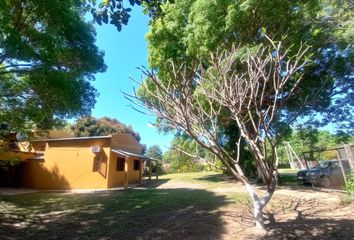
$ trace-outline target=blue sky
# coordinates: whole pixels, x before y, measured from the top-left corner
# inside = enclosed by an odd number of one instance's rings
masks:
[[[114,26],[108,25],[97,26],[97,44],[99,48],[105,52],[105,61],[108,67],[107,72],[100,74],[96,74],[96,80],[93,84],[98,91],[100,95],[97,99],[97,102],[92,112],[92,116],[99,117],[107,116],[115,118],[127,125],[131,125],[135,131],[139,132],[141,137],[141,143],[146,144],[148,147],[154,144],[159,145],[163,151],[166,151],[173,136],[170,134],[166,135],[158,132],[155,128],[149,127],[151,122],[155,121],[154,117],[144,115],[130,108],[129,103],[124,97],[121,91],[128,93],[133,93],[133,86],[137,87],[129,77],[140,80],[141,76],[137,67],[142,65],[147,66],[147,43],[145,39],[145,35],[148,30],[148,24],[149,18],[142,14],[140,7],[134,7],[128,26],[123,27],[121,32],[118,32]]]

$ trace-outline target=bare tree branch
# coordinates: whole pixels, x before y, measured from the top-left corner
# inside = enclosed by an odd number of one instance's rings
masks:
[[[146,109],[159,118],[171,127],[184,132],[194,139],[198,144],[217,156],[229,171],[245,184],[254,202],[256,226],[264,227],[262,213],[264,207],[270,200],[274,192],[276,184],[278,158],[276,152],[278,132],[276,124],[283,120],[284,107],[289,98],[294,95],[301,81],[301,71],[307,63],[305,56],[308,48],[302,45],[294,56],[288,56],[290,48],[284,48],[281,41],[277,43],[266,37],[270,47],[261,46],[254,52],[248,50],[246,58],[239,58],[238,53],[238,48],[234,46],[230,50],[219,49],[210,56],[210,67],[206,71],[201,65],[190,67],[171,63],[171,78],[162,80],[152,71],[143,68],[142,72],[147,79],[139,85],[145,96],[139,96],[135,91],[133,95],[125,95],[140,108]],[[248,144],[255,158],[257,167],[267,186],[267,192],[263,197],[259,197],[250,184],[240,164],[240,145],[242,139]],[[220,130],[218,121],[223,109],[227,109],[230,113],[229,117],[236,122],[240,132],[239,138],[236,144],[236,157],[231,156],[220,142],[219,135]]]

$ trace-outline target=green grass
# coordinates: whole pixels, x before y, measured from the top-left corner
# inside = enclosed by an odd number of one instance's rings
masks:
[[[297,185],[298,183],[297,176],[297,172],[300,171],[296,169],[286,168],[284,169],[279,169],[279,180],[280,180],[279,184],[284,185]]]
[[[167,174],[162,176],[161,179],[172,179],[173,181],[182,182],[186,182],[194,184],[199,184],[203,185],[208,189],[212,188],[216,188],[222,186],[226,187],[231,185],[235,183],[232,182],[234,178],[231,176],[219,173],[213,172],[191,172],[189,173],[181,173]]]
[[[278,169],[279,173],[292,173],[296,174],[299,170],[295,169],[287,168],[281,168],[283,169]]]
[[[157,189],[152,187],[145,189],[132,189],[123,191],[105,192],[85,194],[59,193],[39,193],[0,197],[0,233],[1,239],[113,239],[147,239],[156,238],[165,239],[172,238],[178,234],[182,239],[197,235],[199,239],[207,238],[219,239],[223,227],[220,215],[219,208],[232,202],[244,202],[245,198],[242,194],[229,196],[214,193],[205,189],[192,189],[188,188],[172,189]],[[165,175],[154,184],[163,183],[167,181],[186,182],[204,184],[208,187],[214,187],[220,184],[226,184],[222,175],[213,173],[188,173],[184,174],[173,174]]]

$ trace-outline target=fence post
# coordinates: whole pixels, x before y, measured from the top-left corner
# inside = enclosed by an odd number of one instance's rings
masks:
[[[347,144],[348,145],[344,145],[344,147],[349,163],[351,170],[353,170],[354,166],[354,156],[352,146]]]
[[[337,156],[341,170],[342,175],[345,185],[346,188],[347,186],[347,182],[346,177],[342,163],[342,161],[340,157],[340,155],[338,149],[337,150]]]

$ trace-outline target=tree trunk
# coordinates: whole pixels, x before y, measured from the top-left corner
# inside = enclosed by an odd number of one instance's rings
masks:
[[[263,210],[264,207],[261,205],[260,200],[253,202],[254,208],[254,213],[255,223],[256,227],[261,229],[265,229],[264,223]]]
[[[251,196],[253,202],[254,212],[255,224],[257,228],[265,230],[263,211],[264,208],[270,200],[275,190],[276,183],[277,182],[273,181],[271,186],[268,187],[266,193],[263,198],[259,198],[259,197],[252,186],[248,183],[245,184],[247,190]]]
[[[258,180],[262,181],[263,184],[266,184],[266,180],[263,174],[262,173],[262,172],[259,166],[257,166],[258,179],[256,180],[260,179]]]

